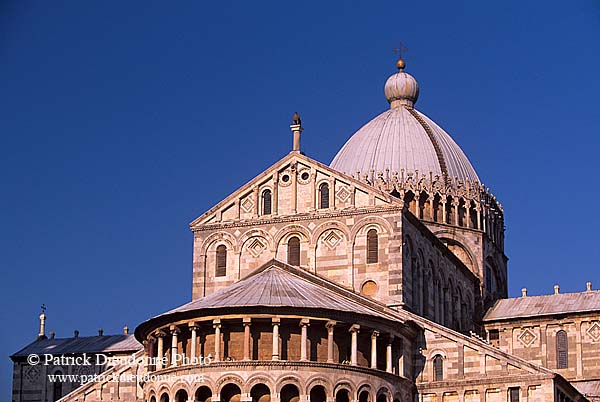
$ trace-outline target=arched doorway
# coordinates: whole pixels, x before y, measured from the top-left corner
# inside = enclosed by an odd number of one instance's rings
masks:
[[[358,401],[361,402],[370,402],[371,400],[370,394],[368,390],[363,390],[359,392],[359,397]]]
[[[205,386],[201,386],[196,390],[195,395],[195,401],[198,402],[211,402],[212,400],[212,392],[209,387]]]
[[[250,392],[250,395],[252,399],[252,402],[270,402],[271,398],[271,395],[269,387],[264,384],[257,384],[252,387],[252,388]]]
[[[169,396],[166,392],[162,394],[160,398],[160,402],[169,402]]]
[[[226,385],[221,389],[220,398],[221,402],[240,402],[241,398],[241,391],[239,387],[235,384],[230,383]]]
[[[186,391],[182,389],[181,389],[176,392],[174,401],[177,402],[187,402],[188,400],[188,395]]]
[[[326,402],[327,398],[325,388],[321,385],[316,385],[311,389],[309,394],[310,398],[310,402]]]
[[[296,385],[292,384],[287,384],[281,389],[280,396],[280,401],[283,402],[299,402],[299,391]]]
[[[350,398],[349,391],[345,389],[341,389],[336,393],[335,400],[336,398],[336,402],[350,402]]]

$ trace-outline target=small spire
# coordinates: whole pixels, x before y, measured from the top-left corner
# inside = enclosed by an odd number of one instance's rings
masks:
[[[56,332],[52,331],[48,334],[50,335],[50,339],[55,339],[55,333]]]
[[[79,336],[79,332],[78,330],[74,330],[74,338],[78,338]]]
[[[401,41],[398,48],[393,48],[394,52],[398,54],[398,59],[396,63],[396,67],[401,71],[406,67],[406,64],[404,60],[403,61],[402,52],[409,49],[405,47]]]
[[[128,333],[129,335],[129,328],[126,324],[123,329],[123,334],[127,335]]]
[[[554,293],[555,295],[560,293],[560,286],[558,285],[554,285]]]
[[[592,292],[592,283],[593,282],[590,281],[586,282],[586,291],[590,292],[591,290]]]
[[[301,123],[301,119],[299,113],[295,112],[292,119],[292,124],[289,126],[293,134],[293,147],[292,152],[300,152],[300,137],[303,130]]]
[[[527,297],[527,288],[522,288],[522,297]]]
[[[103,336],[103,330],[104,329],[100,328],[98,330],[98,336]]]
[[[46,313],[46,308],[45,304],[41,304],[41,314],[39,315],[40,325],[38,337],[38,339],[46,339],[45,330],[45,326],[46,316],[45,311]]]

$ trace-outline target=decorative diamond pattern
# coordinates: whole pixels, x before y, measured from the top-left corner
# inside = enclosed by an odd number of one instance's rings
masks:
[[[341,189],[337,192],[337,196],[340,201],[342,202],[346,202],[350,196],[351,195],[347,188],[345,187],[341,187]]]
[[[265,244],[260,240],[260,239],[256,238],[252,240],[248,246],[249,251],[255,258],[259,256],[266,248]]]
[[[531,330],[527,329],[525,329],[518,337],[517,339],[526,347],[530,346],[536,341],[537,337]]]
[[[335,247],[339,244],[342,239],[335,231],[330,231],[324,236],[323,241],[325,245],[331,249],[335,249]]]
[[[245,198],[241,203],[241,209],[247,213],[251,212],[254,206],[254,202],[249,198]]]
[[[596,341],[600,340],[600,324],[599,326],[598,322],[594,322],[587,331],[587,332],[591,338],[595,341]]]
[[[28,382],[33,384],[37,382],[40,374],[40,366],[29,366],[24,368],[24,376],[25,378]]]

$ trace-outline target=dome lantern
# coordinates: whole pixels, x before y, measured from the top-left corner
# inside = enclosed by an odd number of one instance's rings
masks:
[[[384,87],[384,91],[386,98],[390,104],[390,107],[393,108],[402,106],[412,108],[418,99],[419,91],[419,87],[417,82],[414,77],[404,71],[406,64],[401,58],[397,61],[396,65],[399,71],[388,78]]]

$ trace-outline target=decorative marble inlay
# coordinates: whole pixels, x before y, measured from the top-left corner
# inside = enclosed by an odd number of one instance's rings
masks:
[[[37,383],[38,379],[40,375],[40,366],[26,366],[24,369],[24,376],[27,381],[32,384]]]
[[[248,248],[249,251],[255,258],[259,256],[266,248],[265,244],[260,240],[260,239],[256,238],[255,239],[251,241],[247,248]]]
[[[248,213],[252,211],[254,206],[254,203],[251,198],[245,198],[241,203],[241,207],[244,212]]]
[[[537,337],[534,332],[533,332],[529,329],[525,329],[518,337],[517,339],[526,347],[530,346],[534,343],[537,338]]]
[[[595,341],[596,341],[600,340],[600,324],[599,326],[598,322],[595,322],[588,328],[587,332],[590,337]]]
[[[324,244],[331,249],[335,249],[335,247],[339,244],[342,239],[336,232],[332,230],[325,235],[323,239]]]
[[[347,201],[351,194],[350,193],[346,187],[341,187],[339,191],[337,193],[337,197],[340,201],[345,202]]]

